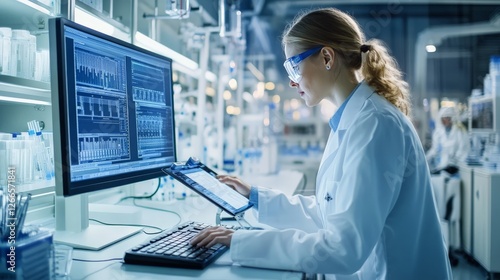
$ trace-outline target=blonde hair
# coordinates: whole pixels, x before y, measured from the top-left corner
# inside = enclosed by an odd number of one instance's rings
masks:
[[[365,37],[357,22],[349,15],[335,8],[325,8],[307,12],[297,17],[285,30],[282,37],[282,46],[293,45],[303,50],[309,49],[318,46],[330,46],[335,52],[336,57],[340,59],[348,69],[355,71],[360,70],[362,76],[368,85],[374,88],[376,92],[384,97],[406,115],[410,115],[410,104],[408,84],[402,78],[402,74],[398,67],[396,60],[389,54],[388,50],[381,41],[374,39],[365,42]],[[361,51],[362,46],[366,52]]]

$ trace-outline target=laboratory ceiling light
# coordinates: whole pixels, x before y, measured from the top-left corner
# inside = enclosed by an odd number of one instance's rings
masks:
[[[280,97],[279,95],[275,95],[272,97],[272,101],[277,104],[279,103],[281,98]]]
[[[5,96],[0,96],[0,101],[4,101],[21,103],[28,104],[42,105],[46,105],[50,106],[52,104],[49,102],[39,100],[29,99],[13,97]]]
[[[263,98],[264,94],[264,92],[263,91],[255,90],[252,95],[254,97],[252,98],[258,99]]]
[[[205,93],[207,93],[205,94],[212,97],[215,96],[215,92],[216,93],[214,88],[210,87],[206,87]]]
[[[236,90],[237,88],[238,83],[237,83],[236,79],[232,78],[233,79],[230,79],[228,83],[229,87],[233,90]]]
[[[241,113],[241,109],[238,107],[229,105],[229,106],[226,107],[226,113],[230,115],[239,115]]]
[[[270,125],[270,121],[269,117],[267,117],[263,119],[263,123],[265,127],[266,125],[266,127]]]
[[[231,92],[227,90],[223,92],[223,99],[226,100],[230,100],[232,96]]]
[[[176,62],[182,66],[186,67],[192,70],[198,70],[198,63],[175,51],[162,44],[143,34],[136,31],[135,38],[136,45],[149,50],[165,56],[171,58],[175,62]]]
[[[275,89],[275,84],[272,82],[268,82],[266,83],[265,84],[265,89],[270,91]]]
[[[430,45],[426,45],[426,48],[425,46],[427,52],[430,53],[436,52],[436,50],[437,50],[435,45],[429,44]]]
[[[443,107],[455,107],[456,105],[457,104],[453,101],[447,100],[443,100],[440,102],[440,106]]]

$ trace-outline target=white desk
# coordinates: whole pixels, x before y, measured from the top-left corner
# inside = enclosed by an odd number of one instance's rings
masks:
[[[206,268],[202,270],[160,267],[124,264],[120,261],[98,262],[91,262],[73,261],[70,275],[71,279],[155,279],[277,279],[303,279],[303,274],[299,272],[282,271],[243,267],[231,264],[230,251],[227,252]],[[182,215],[182,222],[191,220],[215,224],[216,207],[202,197],[188,197],[185,201],[165,202],[136,200],[137,204],[174,211]],[[154,236],[141,233],[98,251],[73,250],[73,259],[100,260],[123,257],[125,251]],[[270,176],[256,176],[247,181],[253,184],[272,187],[279,189],[291,194],[301,184],[302,176],[300,172],[292,171],[283,171],[278,174]],[[162,228],[170,228],[178,222],[178,217],[173,214],[154,210],[140,208],[142,213],[141,221],[130,221],[131,225],[135,223],[156,226]],[[246,211],[245,219],[253,225],[258,225],[251,211]],[[155,229],[145,228],[149,232],[157,231]],[[223,224],[232,224],[236,223],[231,221]],[[114,221],[102,221],[112,223]]]
[[[269,175],[247,176],[241,176],[242,180],[244,180],[250,184],[254,185],[278,190],[284,193],[289,196],[293,195],[293,194],[297,188],[301,187],[304,182],[304,173],[298,171],[292,170],[282,170],[275,174]]]

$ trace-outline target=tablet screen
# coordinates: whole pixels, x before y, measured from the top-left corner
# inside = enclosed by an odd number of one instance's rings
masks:
[[[189,169],[170,171],[174,177],[189,187],[193,189],[210,200],[217,205],[231,214],[234,215],[247,209],[252,206],[247,198],[220,181],[202,168],[191,168]]]

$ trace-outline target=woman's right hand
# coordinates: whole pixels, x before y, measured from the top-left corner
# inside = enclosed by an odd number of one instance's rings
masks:
[[[225,175],[217,175],[217,179],[221,182],[227,185],[246,197],[249,198],[250,191],[251,187],[250,185],[242,181],[242,180],[235,176]]]

